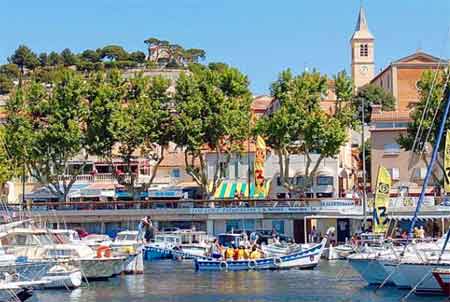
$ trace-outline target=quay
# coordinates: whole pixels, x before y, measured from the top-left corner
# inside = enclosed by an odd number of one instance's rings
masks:
[[[296,242],[307,242],[309,233],[313,226],[322,234],[328,227],[335,227],[337,240],[343,242],[359,229],[364,218],[362,206],[355,204],[351,199],[310,199],[239,200],[197,200],[193,201],[179,200],[122,201],[107,202],[93,201],[58,203],[28,202],[24,210],[21,204],[8,205],[8,211],[14,216],[23,215],[43,224],[56,228],[81,228],[93,233],[112,234],[125,229],[136,230],[141,219],[145,216],[149,215],[160,230],[171,227],[188,228],[194,228],[205,231],[210,235],[214,235],[232,230],[274,229],[278,232],[293,237]],[[449,226],[450,216],[450,207],[438,205],[426,205],[418,219],[435,222],[441,230]],[[391,220],[406,221],[411,217],[414,211],[414,206],[389,207],[388,215]],[[372,214],[372,209],[368,208],[366,216],[370,221]]]

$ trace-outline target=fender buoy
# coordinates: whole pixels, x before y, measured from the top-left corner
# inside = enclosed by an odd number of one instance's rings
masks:
[[[274,258],[274,263],[276,266],[280,266],[282,263],[283,262],[281,258]]]
[[[314,261],[314,255],[312,255],[309,257],[311,262]]]
[[[226,270],[228,269],[228,265],[227,262],[223,261],[221,261],[219,265],[221,271],[222,270]]]
[[[248,263],[248,268],[252,270],[256,268],[257,264],[256,260],[250,260]]]

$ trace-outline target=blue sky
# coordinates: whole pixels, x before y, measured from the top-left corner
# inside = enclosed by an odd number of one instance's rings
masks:
[[[208,61],[223,61],[237,67],[250,77],[252,91],[256,94],[268,93],[268,87],[280,71],[289,67],[299,73],[306,68],[314,68],[331,75],[343,69],[349,70],[350,61],[349,40],[354,28],[361,0],[278,0],[177,0],[171,1],[137,0],[120,1],[106,0],[78,0],[74,1],[46,0],[35,1],[15,0],[0,0],[0,63],[5,63],[6,59],[19,44],[26,44],[37,52],[54,50],[60,51],[66,47],[78,52],[88,48],[95,48],[110,44],[119,44],[130,50],[145,50],[144,39],[154,37],[169,40],[189,48],[193,47],[206,49]],[[376,39],[376,64],[378,70],[393,60],[410,54],[419,48],[439,57],[450,58],[450,0],[365,0],[364,4],[370,29]]]

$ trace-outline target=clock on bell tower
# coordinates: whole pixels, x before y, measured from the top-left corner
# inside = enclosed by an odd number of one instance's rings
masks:
[[[375,71],[374,56],[374,42],[375,40],[373,36],[369,31],[364,9],[361,6],[359,13],[356,27],[351,39],[352,78],[356,89],[357,89],[369,83],[373,79]]]

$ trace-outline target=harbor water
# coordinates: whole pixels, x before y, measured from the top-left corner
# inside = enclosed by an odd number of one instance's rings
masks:
[[[121,301],[132,302],[136,301],[199,302],[242,302],[246,301],[269,302],[302,301],[359,301],[363,302],[373,301],[378,302],[399,301],[407,292],[391,287],[387,287],[375,292],[373,287],[367,287],[364,281],[343,261],[330,262],[321,260],[320,267],[313,270],[305,270],[234,272],[195,272],[191,261],[177,262],[170,260],[146,262],[145,275],[135,275],[119,276],[106,281],[96,281],[70,292],[65,290],[36,291],[32,301],[59,302],[117,302]],[[445,296],[418,296],[412,295],[407,301],[445,301]]]

